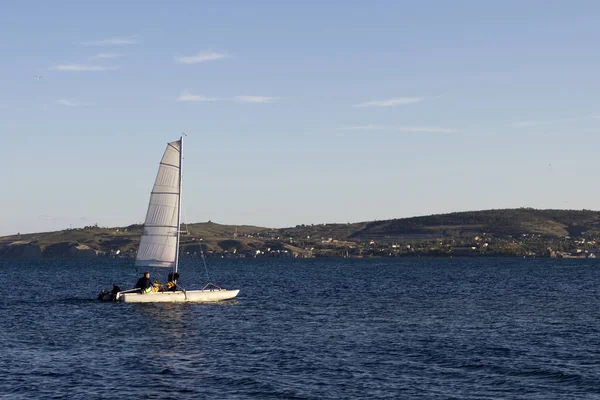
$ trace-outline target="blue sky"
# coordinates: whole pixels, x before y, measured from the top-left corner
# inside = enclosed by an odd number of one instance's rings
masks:
[[[188,134],[184,144],[184,220],[281,227],[305,223],[352,222],[466,210],[516,207],[598,209],[600,202],[596,161],[600,143],[599,67],[600,3],[593,1],[360,1],[256,1],[82,2],[60,1],[5,1],[0,4],[0,135],[3,188],[0,198],[0,234],[55,230],[86,225],[119,226],[142,222],[159,160],[167,142],[177,139],[182,130]]]

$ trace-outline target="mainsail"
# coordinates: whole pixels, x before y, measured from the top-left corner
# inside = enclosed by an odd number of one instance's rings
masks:
[[[135,265],[142,267],[170,267],[176,269],[178,254],[181,184],[181,149],[182,139],[168,144],[161,161],[151,196],[137,255]]]

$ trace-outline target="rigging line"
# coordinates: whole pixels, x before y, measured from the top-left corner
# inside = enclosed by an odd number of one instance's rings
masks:
[[[202,243],[201,241],[199,244],[200,251],[200,255],[202,259],[205,273],[206,275],[207,280],[210,281],[210,278],[204,253]],[[196,269],[195,271],[196,273],[201,280],[201,278],[200,274]],[[182,211],[185,216],[185,207],[182,207]],[[186,233],[188,229],[188,228],[186,223]]]
[[[200,250],[200,252],[203,263],[206,276],[208,281],[210,281],[207,265],[204,254],[203,250],[202,243],[199,244]],[[182,217],[182,224],[185,225],[185,232],[188,233],[187,214],[185,205],[181,205]],[[198,276],[198,278],[202,278],[196,269],[195,271]],[[181,172],[182,174],[182,181],[183,179],[183,168]]]
[[[210,277],[202,245],[202,243],[199,244],[201,258],[203,262],[204,269],[206,276],[208,282],[210,282]],[[182,215],[182,224],[184,224],[186,233],[188,232],[187,215],[186,210],[186,206],[182,205],[181,207]],[[199,278],[201,278],[200,275],[196,269],[196,273],[197,273]],[[182,174],[182,181],[183,179],[183,168],[181,172]]]
[[[204,271],[206,275],[207,282],[210,282],[210,278],[205,257],[202,246],[202,244],[200,244],[200,253],[203,263],[204,267]],[[196,273],[199,280],[200,281],[202,281],[202,277],[199,270],[194,270]]]
[[[183,167],[182,169],[180,164],[180,181],[179,194],[180,200],[179,204],[181,209],[180,210],[182,215],[180,223],[185,225],[185,232],[188,233],[187,215],[185,206],[183,204],[183,198],[182,193],[183,193],[182,189],[184,177],[184,172]],[[182,165],[185,158],[182,153],[181,159],[182,157],[181,163]],[[180,230],[181,226],[180,224],[176,229]]]
[[[208,271],[207,264],[205,258],[205,256],[201,245],[200,247],[201,257],[203,262],[206,275],[208,283],[209,282],[211,281],[210,278]]]
[[[187,221],[187,215],[186,208],[182,201],[180,202],[181,214],[182,214],[180,224],[183,224],[185,227],[185,232],[187,236],[189,233]],[[182,168],[180,172],[181,174],[181,182],[184,182],[183,181],[184,175],[183,170]],[[183,201],[182,192],[182,188],[181,186],[180,189],[180,195]],[[179,233],[180,236],[181,234],[181,226],[178,227]],[[182,155],[182,163],[184,158]],[[180,246],[181,248],[181,244],[180,242]],[[180,251],[180,249],[177,250]],[[182,187],[182,183],[181,184]]]
[[[185,225],[185,229],[186,233],[188,232],[187,215],[186,211],[186,207],[183,203],[183,201],[180,201],[180,206],[182,214],[182,221],[181,223]],[[199,244],[200,249],[200,253],[203,263],[206,276],[208,282],[210,282],[210,277],[202,245],[202,243]],[[182,182],[184,177],[184,172],[183,168],[180,168],[181,180]],[[181,200],[183,200],[182,191],[180,186],[180,194]],[[199,278],[200,276],[197,270],[195,270]],[[187,137],[187,134],[184,132],[181,133]],[[182,156],[182,161],[186,158]]]

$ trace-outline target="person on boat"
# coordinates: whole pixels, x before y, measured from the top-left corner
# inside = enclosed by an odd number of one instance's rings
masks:
[[[146,271],[142,277],[137,281],[135,288],[140,288],[142,293],[148,293],[152,290],[154,286],[153,283],[150,278],[150,273]]]
[[[179,275],[176,271],[175,273],[171,272],[170,272],[168,276],[167,289],[169,291],[176,291],[177,278],[178,280],[179,276]]]

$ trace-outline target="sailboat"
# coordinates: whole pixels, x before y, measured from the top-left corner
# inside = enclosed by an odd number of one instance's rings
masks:
[[[183,136],[177,141],[168,143],[160,163],[159,168],[152,191],[135,264],[137,268],[155,267],[170,268],[174,277],[178,273],[180,233],[182,173],[182,150]],[[112,300],[132,303],[179,302],[213,302],[235,298],[240,290],[228,290],[209,282],[202,290],[186,290],[177,284],[170,290],[144,293],[139,289],[113,291],[110,296]]]

